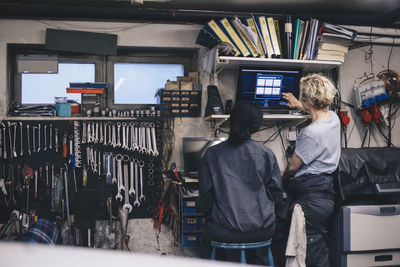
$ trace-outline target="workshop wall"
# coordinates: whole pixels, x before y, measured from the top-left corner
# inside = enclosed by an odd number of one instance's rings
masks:
[[[94,31],[103,33],[108,32],[118,35],[118,46],[191,48],[198,47],[195,43],[198,32],[202,26],[189,24],[170,24],[148,23],[122,23],[100,22],[61,21],[33,20],[0,20],[0,118],[5,118],[7,111],[8,101],[7,97],[9,88],[7,88],[7,43],[18,44],[44,44],[46,28],[55,28],[69,30]],[[181,255],[183,250],[174,246],[174,238],[171,232],[167,228],[163,226],[160,235],[153,227],[153,223],[151,219],[129,220],[128,233],[131,237],[129,241],[129,246],[133,252],[141,252],[163,254],[161,253]],[[183,128],[187,125],[194,125],[200,129],[206,129],[201,118],[197,118],[195,123],[189,120],[185,121]],[[196,133],[200,134],[198,129]]]
[[[345,62],[341,69],[339,86],[343,102],[352,103],[352,89],[355,79],[362,77],[364,73],[368,74],[372,73],[376,76],[381,70],[391,69],[400,74],[400,47],[382,46],[367,46],[351,50],[347,53]],[[349,114],[351,121],[347,128],[348,142],[348,146],[357,148],[361,146],[362,141],[365,131],[365,129],[359,115],[351,108],[343,106],[345,109],[350,111]],[[385,146],[386,144],[376,127],[372,126],[371,147],[381,146]],[[392,142],[397,148],[400,144],[400,127],[397,116],[392,123],[394,126],[392,132]],[[388,113],[388,108],[386,104],[380,108],[384,117],[386,117]],[[356,124],[352,133],[350,134],[355,123]]]
[[[7,43],[44,44],[46,28],[54,28],[102,32],[118,34],[118,46],[165,47],[200,48],[197,63],[197,71],[200,71],[200,80],[203,86],[202,103],[202,116],[207,102],[206,89],[212,79],[207,73],[201,72],[202,66],[202,60],[207,51],[195,44],[196,36],[203,25],[183,24],[136,23],[128,23],[73,21],[21,20],[0,20],[0,118],[4,117],[8,106],[7,93],[7,78],[6,74],[7,62]],[[340,71],[339,87],[342,94],[342,100],[352,104],[351,89],[355,79],[371,71],[370,60],[372,59],[372,71],[376,74],[380,71],[387,68],[387,64],[391,46],[372,46],[373,55],[369,59],[365,59],[369,46],[349,51],[345,62]],[[182,251],[173,245],[173,236],[168,230],[164,230],[158,238],[152,227],[151,219],[130,220],[128,231],[131,236],[129,244],[133,251],[151,253],[182,255]],[[178,170],[183,168],[182,143],[182,137],[212,137],[213,133],[210,128],[210,123],[204,120],[204,116],[197,118],[176,118],[174,122],[175,143],[171,161],[177,163]],[[228,99],[234,100],[236,84],[236,72],[232,70],[223,70],[219,76],[218,85],[223,104]],[[364,128],[357,114],[349,108],[350,112],[351,123],[348,127],[349,147],[359,147],[364,133]],[[281,169],[286,168],[286,160],[280,137],[271,142],[265,143],[276,155]],[[400,47],[394,47],[391,54],[390,67],[400,73]],[[392,143],[396,146],[400,146],[400,123],[396,121],[393,131]],[[275,128],[256,133],[253,138],[260,141],[264,141],[275,132]],[[385,146],[384,142],[375,128],[372,133],[371,146]],[[281,133],[284,141],[284,146],[287,147],[286,135],[287,129],[283,129]],[[355,122],[355,127],[350,135],[350,132]],[[220,136],[228,136],[225,132]]]

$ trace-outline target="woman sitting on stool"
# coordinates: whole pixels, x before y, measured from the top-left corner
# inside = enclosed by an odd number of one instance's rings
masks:
[[[208,149],[203,159],[200,177],[200,183],[199,210],[206,215],[206,222],[203,229],[203,257],[209,257],[210,251],[209,241],[229,243],[259,242],[271,239],[275,230],[275,219],[274,204],[282,200],[282,188],[280,172],[275,155],[271,150],[263,145],[251,140],[251,134],[258,130],[262,121],[262,112],[252,104],[246,103],[239,103],[233,108],[230,118],[230,134],[228,140]],[[254,254],[246,256],[249,263],[266,264],[267,253],[265,248],[249,252]]]

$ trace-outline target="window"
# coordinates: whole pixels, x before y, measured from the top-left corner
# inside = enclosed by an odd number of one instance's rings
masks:
[[[111,56],[107,58],[107,77],[110,84],[107,94],[107,107],[114,109],[121,109],[142,108],[152,104],[156,104],[156,100],[155,95],[158,89],[165,88],[166,80],[177,81],[177,76],[187,76],[189,72],[194,71],[194,50],[175,50],[171,48],[160,50],[148,48],[144,50],[137,49],[134,54],[129,51],[122,51],[121,56]],[[171,50],[169,53],[164,50]]]
[[[106,56],[46,50],[44,45],[8,44],[8,70],[10,77],[8,84],[7,98],[11,101],[15,101],[22,104],[54,104],[54,97],[66,97],[70,100],[74,100],[81,103],[81,94],[66,94],[70,82],[107,82],[109,86],[101,97],[101,108],[122,109],[130,109],[145,108],[149,105],[157,104],[155,94],[158,89],[164,88],[167,80],[176,81],[178,76],[187,76],[189,72],[194,71],[196,49],[172,48],[142,48],[124,47],[118,48],[118,56]],[[42,63],[36,61],[55,59],[56,64],[52,65],[53,69],[58,69],[58,73],[51,73],[52,69],[46,71]],[[30,60],[35,61],[41,69],[34,68]],[[22,59],[25,65],[19,65]]]
[[[95,64],[81,63],[58,63],[58,74],[33,74],[25,73],[21,74],[21,104],[28,104],[54,103],[54,97],[66,97],[70,100],[77,100],[80,104],[81,98],[80,94],[66,94],[66,88],[69,87],[69,82],[95,82]]]
[[[164,88],[167,80],[172,80],[176,81],[178,76],[184,76],[184,64],[157,64],[135,63],[116,63],[114,66],[114,104],[156,104],[155,93],[159,88]]]

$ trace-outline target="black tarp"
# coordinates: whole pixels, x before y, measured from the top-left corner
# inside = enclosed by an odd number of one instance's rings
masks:
[[[400,148],[376,147],[373,148],[350,148],[342,149],[339,165],[337,171],[338,185],[342,198],[344,199],[348,196],[360,194],[367,192],[373,192],[376,184],[400,183]]]

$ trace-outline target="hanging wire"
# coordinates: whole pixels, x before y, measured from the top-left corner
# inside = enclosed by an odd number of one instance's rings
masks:
[[[372,131],[370,129],[369,131],[369,136],[368,143],[368,147],[370,147],[371,135]]]
[[[347,137],[347,139],[346,143],[348,143],[349,142],[354,129],[356,124],[356,122],[354,122],[349,134]]]
[[[367,127],[362,141],[361,148],[365,146],[364,145],[367,135],[369,131],[369,127],[368,129]]]
[[[395,43],[395,39],[393,36],[393,40],[389,55],[387,65],[387,69],[390,69],[390,61],[392,54],[393,48]]]
[[[388,141],[388,139],[387,135],[384,134],[382,128],[381,129],[381,124],[377,125],[376,126],[383,140],[387,143],[388,143],[389,146],[394,147],[395,147],[392,143]]]
[[[259,142],[263,142],[263,144],[265,144],[270,141],[275,141],[278,136],[278,134],[279,130],[276,131],[272,134],[271,135],[267,140],[263,141],[256,141]]]
[[[37,20],[37,22],[62,30],[90,30],[94,30],[101,31],[105,33],[114,33],[128,30],[143,27],[154,23],[151,22],[147,23],[142,23],[138,25],[127,26],[123,27],[107,27],[107,28],[95,26],[93,27],[89,26],[85,26],[83,27],[80,25],[76,25],[71,23],[61,22],[53,23],[46,20]]]
[[[284,141],[281,134],[281,129],[278,130],[278,131],[282,146],[283,150],[283,152],[285,155],[286,160],[288,165],[289,165],[289,161],[288,156],[286,152],[286,147],[285,149]]]

